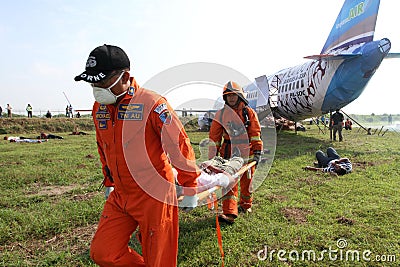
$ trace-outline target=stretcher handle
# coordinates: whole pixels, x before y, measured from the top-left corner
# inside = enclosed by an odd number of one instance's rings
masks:
[[[245,165],[241,168],[233,175],[232,176],[233,179],[235,179],[239,177],[245,172],[251,168],[258,163],[255,161],[253,161]],[[202,192],[198,193],[197,196],[199,200],[199,201],[205,199],[208,195],[217,190],[221,187],[219,186],[215,186],[211,188]]]

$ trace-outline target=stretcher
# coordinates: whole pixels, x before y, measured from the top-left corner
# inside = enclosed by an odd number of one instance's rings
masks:
[[[232,182],[233,181],[238,179],[247,171],[249,171],[248,176],[250,178],[251,173],[250,169],[256,164],[256,161],[249,162],[251,163],[246,164],[239,169],[234,175],[230,176]],[[215,186],[213,187],[197,194],[198,200],[199,203],[203,201],[208,197],[212,195],[213,193],[219,189],[221,189],[221,186]],[[225,174],[228,175],[229,177],[229,174]]]
[[[221,256],[221,266],[224,267],[224,256],[225,254],[223,249],[222,240],[222,235],[219,223],[218,216],[218,207],[213,204],[217,205],[217,199],[212,195],[219,189],[221,189],[221,186],[215,186],[213,187],[197,194],[198,199],[198,203],[200,204],[206,200],[210,200],[215,202],[211,204],[213,205],[211,209],[215,209],[216,219],[216,231],[218,240],[218,244]],[[230,176],[230,180],[236,182],[247,170],[248,172],[248,177],[251,178],[251,168],[256,165],[256,161],[253,161],[247,164],[246,164],[239,169],[234,175],[231,175],[224,173],[228,176]],[[210,210],[210,205],[209,208]]]

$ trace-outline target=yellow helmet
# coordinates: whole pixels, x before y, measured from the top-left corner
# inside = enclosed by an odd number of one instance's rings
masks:
[[[238,95],[240,100],[242,100],[247,106],[248,102],[247,99],[245,97],[243,89],[238,83],[231,81],[230,81],[226,83],[223,89],[223,98],[226,102],[225,96],[229,94],[236,94]]]

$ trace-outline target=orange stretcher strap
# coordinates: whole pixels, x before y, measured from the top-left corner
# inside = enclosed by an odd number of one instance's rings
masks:
[[[218,217],[218,200],[216,197],[214,200],[214,206],[216,217],[216,231],[217,235],[218,243],[219,248],[221,257],[221,267],[224,267],[224,254],[222,242],[222,236],[219,222]],[[254,161],[247,164],[240,169],[233,177],[236,178],[241,176],[244,172],[248,170],[256,164],[256,162]],[[209,194],[211,193],[220,187],[217,186],[216,189],[215,189],[210,192],[208,192],[212,189],[205,191]]]
[[[219,248],[221,256],[221,267],[224,267],[224,253],[222,243],[222,236],[220,226],[218,219],[218,201],[219,200],[215,199],[214,204],[216,216],[216,229],[218,241]]]

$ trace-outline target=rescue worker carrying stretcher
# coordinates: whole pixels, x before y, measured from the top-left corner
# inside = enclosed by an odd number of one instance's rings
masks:
[[[91,83],[96,102],[93,107],[93,117],[96,128],[96,138],[104,175],[109,181],[105,182],[106,186],[114,186],[114,190],[110,194],[105,203],[98,227],[90,246],[90,256],[99,266],[177,266],[178,240],[178,210],[172,163],[178,172],[177,180],[184,188],[184,202],[191,208],[197,205],[196,193],[197,179],[200,173],[195,161],[195,155],[183,126],[165,98],[152,91],[139,87],[134,78],[130,76],[130,61],[125,52],[117,46],[104,45],[96,48],[91,52],[87,61],[85,72],[75,77],[76,81],[82,80]],[[139,226],[138,238],[142,246],[142,255],[132,249],[128,246],[131,236]]]
[[[227,159],[237,156],[244,158],[247,162],[256,161],[258,163],[261,159],[261,152],[263,148],[263,144],[261,138],[261,129],[256,112],[249,107],[242,88],[236,82],[230,81],[223,87],[223,97],[225,104],[223,108],[217,111],[210,128],[209,136],[210,140],[209,153],[208,157],[210,159],[217,155]],[[251,174],[249,177],[247,172],[243,174],[240,180],[240,191],[239,210],[238,207],[238,185],[233,186],[229,191],[226,191],[222,199],[222,205],[223,213],[218,216],[219,221],[224,222],[229,224],[233,224],[238,215],[238,211],[245,213],[251,212],[252,202],[252,195],[251,180],[257,165],[250,169]]]

